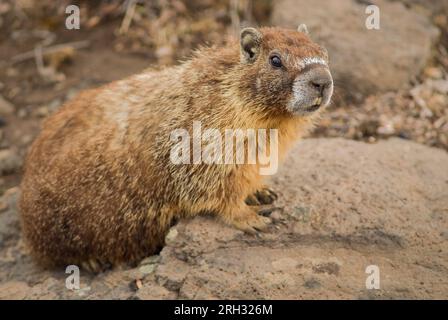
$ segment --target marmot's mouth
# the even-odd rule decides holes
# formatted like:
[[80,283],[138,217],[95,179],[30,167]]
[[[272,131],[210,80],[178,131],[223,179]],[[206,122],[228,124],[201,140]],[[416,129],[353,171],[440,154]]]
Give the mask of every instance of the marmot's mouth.
[[320,104],[316,104],[314,105],[313,105],[309,107],[306,108],[305,111],[310,112],[311,112],[315,111],[319,109],[321,105]]
[[310,106],[306,108],[305,109],[306,112],[313,112],[317,110],[321,107],[322,103],[322,97],[321,97],[314,99],[313,104],[313,105]]

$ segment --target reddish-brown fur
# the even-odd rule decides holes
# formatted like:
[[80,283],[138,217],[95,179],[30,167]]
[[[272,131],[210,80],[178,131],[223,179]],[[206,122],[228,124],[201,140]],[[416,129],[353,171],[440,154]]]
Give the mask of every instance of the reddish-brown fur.
[[244,230],[262,229],[269,222],[244,203],[246,197],[264,186],[257,165],[175,165],[170,162],[170,131],[179,128],[191,129],[193,121],[202,121],[204,127],[221,129],[230,128],[278,128],[280,155],[311,126],[313,117],[299,117],[290,115],[284,108],[294,78],[298,75],[298,71],[292,70],[281,75],[272,71],[266,62],[269,52],[274,49],[299,58],[314,56],[326,57],[324,51],[305,35],[296,31],[273,28],[261,28],[263,38],[259,58],[253,63],[243,63],[238,42],[233,42],[224,48],[207,48],[198,51],[192,59],[178,66],[158,71],[147,71],[96,89],[85,91],[64,106],[44,123],[43,130],[31,147],[26,162],[20,205],[25,240],[35,258],[44,265],[86,264],[95,270],[97,265],[135,263],[161,248],[167,231],[176,219],[203,213],[214,213],[224,221]]

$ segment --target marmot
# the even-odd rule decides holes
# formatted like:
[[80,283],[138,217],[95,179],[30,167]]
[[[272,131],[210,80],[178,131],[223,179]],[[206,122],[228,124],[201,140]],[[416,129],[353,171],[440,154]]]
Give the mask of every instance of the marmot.
[[277,147],[281,157],[290,146],[310,128],[320,111],[329,103],[334,87],[328,64],[328,55],[325,49],[312,41],[303,27],[296,31],[272,27],[242,29],[239,40],[230,41],[225,47],[208,47],[199,49],[190,59],[176,66],[157,71],[149,70],[106,85],[100,88],[84,91],[46,120],[40,134],[33,143],[27,156],[21,188],[20,211],[25,242],[34,258],[46,266],[75,264],[98,271],[106,266],[124,264],[135,265],[143,258],[156,252],[163,246],[166,233],[177,219],[206,213],[215,215],[226,223],[248,232],[263,230],[271,219],[257,213],[248,196],[255,194],[262,203],[271,202],[275,196],[264,185],[258,170],[260,164],[175,164],[170,161],[170,153],[174,143],[170,138],[170,132],[180,128],[191,130],[193,121],[200,121],[204,127],[216,128],[222,132],[225,128],[240,129],[278,129]]

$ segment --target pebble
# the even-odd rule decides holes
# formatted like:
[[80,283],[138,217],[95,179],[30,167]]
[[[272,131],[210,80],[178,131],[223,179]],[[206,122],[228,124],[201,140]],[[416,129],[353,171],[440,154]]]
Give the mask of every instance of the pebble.
[[91,289],[91,287],[89,286],[82,288],[78,290],[76,290],[77,294],[81,297],[83,297],[90,293]]
[[144,275],[150,274],[155,271],[156,264],[146,264],[148,265],[144,265],[139,268],[139,272],[143,274]]
[[9,207],[9,206],[5,201],[1,200],[0,201],[0,212],[2,212],[6,211]]
[[165,240],[167,244],[173,242],[176,237],[177,237],[178,233],[178,231],[176,229],[172,228],[166,236]]
[[443,73],[441,69],[434,67],[429,67],[424,70],[424,74],[428,77],[434,79],[440,79],[443,77]]
[[43,106],[38,108],[37,108],[34,113],[37,117],[43,118],[48,116],[50,112],[48,107],[47,106]]
[[4,150],[0,150],[0,174],[6,174],[11,173],[16,171],[20,168],[22,164],[22,160],[15,152],[10,149],[6,149]]
[[14,107],[10,102],[6,100],[1,96],[0,97],[0,114],[3,115],[9,115],[14,113]]
[[17,114],[18,117],[22,119],[28,116],[28,113],[26,109],[22,108],[21,110],[20,108]]

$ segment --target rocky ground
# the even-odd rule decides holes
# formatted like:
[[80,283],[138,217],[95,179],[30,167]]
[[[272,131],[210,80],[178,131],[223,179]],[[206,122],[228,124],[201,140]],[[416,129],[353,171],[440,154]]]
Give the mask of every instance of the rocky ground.
[[[273,188],[279,192],[278,210],[272,213],[273,223],[267,232],[252,236],[226,226],[210,217],[201,217],[181,222],[172,228],[166,238],[166,245],[159,255],[146,258],[136,269],[108,271],[97,276],[91,276],[81,271],[81,289],[77,291],[66,290],[64,270],[47,271],[38,269],[26,254],[21,242],[16,209],[14,205],[19,190],[11,190],[2,198],[4,209],[0,216],[0,283],[0,298],[50,299],[54,298],[75,299],[116,298],[125,299],[349,299],[448,298],[448,155],[445,151],[394,138],[374,144],[338,139],[309,139],[300,143],[290,155],[281,171],[272,181]],[[366,267],[374,264],[380,269],[380,290],[366,289]]]
[[[448,5],[446,1],[401,0],[375,0],[381,11],[381,30],[369,31],[364,26],[366,2],[357,0],[299,0],[259,1],[159,0],[137,5],[132,10],[121,1],[75,1],[81,5],[81,30],[73,31],[64,29],[65,5],[73,1],[4,0],[0,2],[0,77],[0,196],[0,298],[74,299],[115,298],[339,298],[362,299],[389,298],[448,298],[448,234],[448,154]],[[138,268],[111,271],[95,276],[81,273],[81,291],[65,290],[65,270],[41,270],[30,260],[21,241],[15,200],[18,196],[22,162],[28,147],[39,130],[42,120],[81,90],[121,78],[150,66],[172,65],[203,43],[224,43],[227,35],[236,34],[240,25],[278,25],[295,28],[298,23],[306,23],[313,38],[328,47],[336,88],[333,102],[311,137],[320,137],[303,141],[290,156],[280,174],[271,181],[280,196],[277,211],[273,213],[274,223],[269,231],[254,238],[222,225],[208,217],[182,222],[173,228],[160,255],[146,258]],[[381,290],[365,290],[365,267],[378,264],[381,274]],[[328,137],[342,137],[350,140],[332,139]]]

